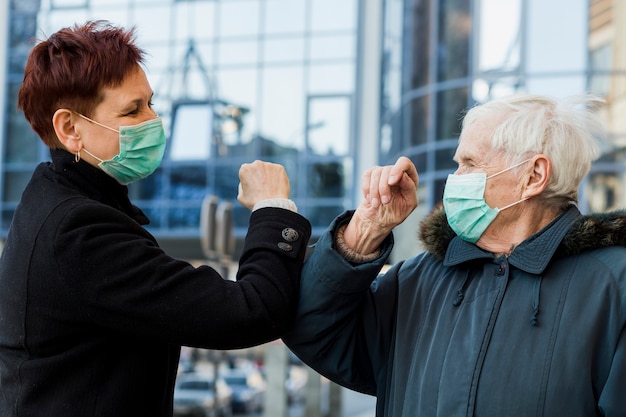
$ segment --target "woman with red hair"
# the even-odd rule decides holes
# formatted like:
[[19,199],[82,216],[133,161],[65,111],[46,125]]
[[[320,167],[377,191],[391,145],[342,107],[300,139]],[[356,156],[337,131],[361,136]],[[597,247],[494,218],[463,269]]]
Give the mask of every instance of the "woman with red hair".
[[297,213],[289,195],[289,182],[282,166],[258,161],[240,168],[239,202],[253,210],[235,282],[226,280],[208,266],[196,267],[163,253],[154,237],[143,227],[149,220],[128,198],[127,184],[150,175],[160,164],[166,144],[162,122],[151,106],[153,93],[142,66],[144,53],[135,43],[134,33],[101,21],[62,29],[34,47],[28,59],[17,103],[31,125],[51,151],[51,161],[38,165],[15,212],[0,263],[0,416],[171,416],[174,385],[181,345],[218,349],[243,348],[276,339],[285,332],[295,313],[301,268],[310,232],[310,223]]

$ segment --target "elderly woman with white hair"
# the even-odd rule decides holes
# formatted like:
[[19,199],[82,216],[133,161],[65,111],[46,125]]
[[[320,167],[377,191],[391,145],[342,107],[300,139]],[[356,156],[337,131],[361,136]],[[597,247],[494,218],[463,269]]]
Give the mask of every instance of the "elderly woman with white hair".
[[455,158],[459,169],[448,177],[441,205],[421,221],[419,234],[426,252],[392,266],[384,275],[378,275],[393,246],[392,230],[416,207],[417,170],[404,156],[393,166],[371,168],[363,177],[364,200],[356,210],[339,216],[320,239],[303,269],[299,310],[295,325],[284,341],[301,359],[325,376],[349,388],[377,396],[377,417],[419,416],[560,416],[577,417],[626,415],[626,213],[582,215],[577,207],[578,187],[598,152],[595,137],[603,128],[593,109],[600,101],[588,95],[557,101],[543,96],[514,96],[474,107],[466,114]]

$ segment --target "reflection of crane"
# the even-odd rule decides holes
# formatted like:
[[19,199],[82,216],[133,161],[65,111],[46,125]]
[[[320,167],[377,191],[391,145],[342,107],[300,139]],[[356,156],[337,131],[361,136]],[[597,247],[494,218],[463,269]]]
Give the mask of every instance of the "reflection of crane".
[[225,135],[229,142],[237,143],[241,141],[241,132],[243,125],[243,116],[250,110],[218,98],[217,83],[209,68],[205,65],[193,39],[189,39],[186,51],[180,65],[172,64],[167,73],[169,75],[167,84],[163,90],[157,89],[160,97],[165,100],[168,107],[172,130],[172,142],[187,140],[175,137],[176,123],[181,113],[188,109],[204,107],[208,109],[212,115],[209,121],[211,125],[206,141],[220,146]]
[[[214,78],[210,74],[210,72],[204,64],[201,56],[197,50],[193,39],[189,39],[187,48],[181,66],[177,66],[173,63],[166,73],[168,77],[167,84],[163,91],[157,88],[157,92],[163,98],[171,102],[182,100],[196,99],[209,101],[217,97],[217,87]],[[197,67],[197,72],[204,85],[204,94],[194,97],[193,92],[203,91],[194,85],[190,87],[190,75],[193,70],[192,66],[194,62]]]

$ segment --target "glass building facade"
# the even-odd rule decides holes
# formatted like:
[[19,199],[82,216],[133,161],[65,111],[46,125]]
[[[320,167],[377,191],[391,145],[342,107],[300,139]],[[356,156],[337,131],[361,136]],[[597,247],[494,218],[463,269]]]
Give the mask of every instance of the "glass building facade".
[[[90,20],[106,20],[125,27],[136,26],[138,44],[147,51],[147,75],[154,91],[154,108],[163,117],[169,137],[165,160],[155,175],[129,186],[130,197],[151,218],[150,231],[174,251],[188,241],[187,251],[197,248],[202,200],[211,194],[233,203],[235,235],[240,238],[245,234],[249,211],[236,203],[239,166],[258,159],[284,164],[291,181],[291,194],[302,214],[309,218],[317,234],[338,214],[354,205],[354,125],[359,6],[358,0],[14,0],[10,4],[6,107],[7,120],[3,137],[4,150],[0,171],[2,190],[0,231],[6,232],[22,190],[37,163],[48,158],[47,150],[15,109],[17,92],[23,76],[23,66],[34,38],[41,38],[63,27]],[[179,254],[194,257],[193,252]]]
[[[21,192],[36,163],[47,159],[47,152],[14,107],[32,37],[41,37],[60,28],[90,19],[104,19],[120,25],[137,27],[139,44],[148,52],[147,73],[155,92],[155,109],[163,116],[170,134],[166,159],[157,173],[130,187],[131,197],[152,218],[151,232],[172,249],[185,248],[187,256],[194,256],[202,201],[209,194],[234,202],[237,191],[237,170],[242,163],[260,159],[283,163],[292,182],[292,197],[318,233],[339,213],[360,203],[360,172],[373,164],[391,164],[401,155],[409,156],[420,170],[419,208],[397,231],[395,258],[403,258],[418,251],[416,233],[418,220],[441,200],[445,177],[455,169],[454,155],[464,109],[487,100],[516,92],[547,94],[558,98],[590,91],[606,98],[606,106],[601,110],[609,126],[609,141],[603,145],[603,154],[581,189],[581,209],[602,211],[626,206],[625,166],[626,130],[621,114],[626,106],[626,2],[617,0],[111,0],[10,0],[3,94],[4,100],[2,154],[0,162],[0,232],[5,234]],[[241,239],[246,230],[248,212],[234,203],[235,234]]]

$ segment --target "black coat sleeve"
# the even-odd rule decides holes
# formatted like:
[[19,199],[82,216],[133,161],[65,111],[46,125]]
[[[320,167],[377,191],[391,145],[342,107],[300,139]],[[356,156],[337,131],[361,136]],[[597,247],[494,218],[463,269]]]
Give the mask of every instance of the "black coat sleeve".
[[[99,327],[170,343],[217,349],[237,349],[266,342],[280,337],[292,322],[297,304],[301,269],[311,229],[308,221],[300,215],[283,209],[267,208],[252,213],[235,283],[225,279],[209,266],[195,267],[184,261],[173,259],[161,250],[152,236],[123,213],[99,204],[77,202],[66,204],[51,217],[40,234],[36,244],[50,249],[32,252],[40,258],[33,260],[34,274],[44,275],[51,267],[55,270],[52,276],[58,278],[60,300],[75,300],[70,307],[78,318]],[[297,240],[292,232],[288,241],[282,236],[285,229],[296,231]],[[60,301],[50,293],[50,304]],[[54,245],[46,244],[50,238]]]

